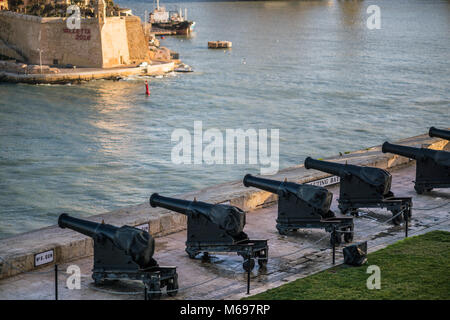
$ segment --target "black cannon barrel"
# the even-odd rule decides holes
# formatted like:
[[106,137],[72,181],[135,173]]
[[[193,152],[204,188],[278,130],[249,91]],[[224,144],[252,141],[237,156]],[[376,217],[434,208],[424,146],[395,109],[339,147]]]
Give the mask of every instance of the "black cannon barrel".
[[249,174],[244,177],[243,182],[246,187],[252,186],[263,190],[283,196],[293,195],[314,207],[327,215],[328,214],[332,199],[332,193],[322,187],[305,184],[300,184],[292,182],[282,181],[284,182],[263,178],[255,177]]
[[153,207],[160,207],[186,215],[188,215],[189,210],[194,210],[198,211],[202,213],[206,213],[212,209],[213,205],[208,203],[197,201],[192,201],[180,199],[165,197],[155,193],[150,196],[150,205]]
[[97,223],[72,217],[65,213],[62,213],[58,219],[58,225],[62,228],[68,228],[98,240],[104,237],[108,238],[116,247],[122,250],[132,258],[140,267],[144,268],[153,265],[154,261],[152,258],[155,246],[153,237],[148,233],[142,230],[128,226],[117,227],[112,225],[101,223]]
[[256,177],[251,175],[252,174],[246,174],[243,180],[243,183],[245,187],[254,187],[273,193],[278,194],[283,191],[283,186],[284,182],[269,179]]
[[438,128],[432,127],[429,130],[429,136],[432,137],[436,137],[448,140],[450,140],[450,130],[436,129]]
[[187,211],[191,202],[191,201],[179,199],[172,198],[161,196],[157,193],[153,193],[150,198],[149,202],[152,208],[153,207],[160,207],[186,215],[187,215]]
[[58,219],[58,223],[59,227],[64,228],[68,228],[93,238],[97,234],[101,233],[111,239],[113,239],[118,228],[111,225],[98,223],[69,216],[67,213],[62,213]]
[[339,176],[341,176],[345,174],[344,167],[348,167],[351,165],[346,165],[333,162],[318,160],[312,159],[311,157],[307,157],[304,162],[304,165],[306,169],[314,169],[332,174]]
[[399,155],[413,159],[417,159],[423,155],[422,149],[418,148],[392,144],[388,142],[384,142],[382,146],[382,151],[383,153],[387,153],[387,152]]
[[210,221],[223,229],[232,236],[236,236],[242,233],[245,223],[245,213],[240,209],[234,206],[221,204],[214,204],[198,201],[191,201],[161,196],[155,192],[150,198],[150,205],[153,207],[161,207],[189,216],[192,214],[200,214],[207,218]]

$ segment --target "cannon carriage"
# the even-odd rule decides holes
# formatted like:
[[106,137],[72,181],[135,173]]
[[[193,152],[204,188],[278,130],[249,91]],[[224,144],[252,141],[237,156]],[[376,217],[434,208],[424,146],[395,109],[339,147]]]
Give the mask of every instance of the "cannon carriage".
[[406,146],[392,144],[386,141],[382,146],[382,152],[385,153],[389,152],[395,154],[416,160],[416,175],[414,188],[418,194],[431,191],[434,188],[450,188],[450,152],[439,150],[435,150],[424,148],[417,148]]
[[59,215],[58,224],[61,228],[68,228],[93,238],[94,242],[94,266],[92,272],[92,277],[96,285],[112,280],[119,280],[123,279],[132,280],[141,280],[147,289],[147,297],[150,299],[158,299],[161,295],[161,289],[165,287],[169,296],[175,296],[178,291],[178,275],[174,266],[159,266],[157,262],[153,257],[155,245],[153,237],[148,233],[142,230],[129,226],[118,227],[102,223],[97,223],[72,217],[65,213]]
[[213,204],[197,201],[191,201],[166,197],[154,193],[150,198],[150,205],[153,207],[161,207],[186,215],[188,219],[187,224],[187,229],[186,252],[191,259],[195,258],[199,253],[203,253],[207,257],[210,252],[235,252],[244,259],[243,266],[244,270],[248,271],[254,268],[256,259],[260,267],[266,267],[268,260],[268,249],[267,240],[251,240],[243,230],[246,222],[245,212],[234,206],[219,204]]
[[385,170],[379,168],[359,166],[312,159],[313,158],[307,157],[304,163],[306,169],[315,169],[324,172],[336,175],[340,177],[340,193],[338,201],[340,211],[344,214],[348,214],[357,215],[359,208],[385,208],[392,212],[392,222],[397,225],[401,223],[403,219],[409,219],[411,216],[412,200],[410,197],[395,197],[391,189],[392,177],[390,173]]
[[255,187],[278,195],[278,213],[276,221],[276,228],[281,235],[286,235],[290,232],[308,228],[320,228],[331,233],[330,240],[331,244],[338,244],[342,242],[342,234],[345,242],[352,242],[354,225],[352,217],[337,217],[330,209],[333,194],[326,189],[321,187],[284,181],[284,182],[263,178],[257,177],[247,174],[242,181],[245,187]]

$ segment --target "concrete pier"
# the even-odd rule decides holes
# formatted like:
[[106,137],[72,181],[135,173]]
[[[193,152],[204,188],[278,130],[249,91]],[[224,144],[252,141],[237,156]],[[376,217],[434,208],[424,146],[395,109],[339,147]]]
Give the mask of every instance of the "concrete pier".
[[61,69],[61,72],[56,74],[20,74],[8,72],[0,70],[0,81],[6,82],[17,83],[42,84],[56,84],[73,83],[101,79],[114,79],[120,77],[125,77],[133,75],[145,75],[149,76],[160,75],[173,71],[175,67],[175,62],[154,62],[153,64],[143,67],[122,67],[102,69],[103,68],[89,68],[67,69]]

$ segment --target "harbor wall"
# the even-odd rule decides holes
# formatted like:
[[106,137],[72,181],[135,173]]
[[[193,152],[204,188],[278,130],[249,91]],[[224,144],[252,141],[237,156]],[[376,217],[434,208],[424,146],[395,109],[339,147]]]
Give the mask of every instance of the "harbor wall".
[[[128,65],[132,61],[138,63],[148,60],[148,44],[145,40],[144,32],[139,17],[132,16],[128,17],[108,17],[103,25],[100,25],[97,19],[81,19],[81,29],[67,29],[67,18],[44,18],[5,11],[0,11],[0,38],[8,46],[9,50],[4,50],[6,54],[11,50],[15,50],[19,56],[23,56],[28,64],[40,64],[41,60],[43,65],[74,65],[78,67],[108,68]],[[40,58],[39,49],[43,52]]]
[[[81,28],[77,30],[71,30],[67,28],[66,19],[58,18],[44,18],[10,12],[0,12],[0,38],[25,58],[29,64],[40,64],[41,60],[43,65],[51,65],[55,64],[64,65],[69,64],[81,67],[102,67],[103,63],[101,39],[101,35],[98,25],[94,19],[81,19]],[[39,52],[40,48],[42,51],[41,58]]]
[[[93,243],[92,239],[69,229],[62,229],[55,225],[45,228],[36,230],[0,240],[0,279],[24,272],[40,268],[35,266],[35,256],[47,251],[53,252],[54,260],[42,266],[47,266],[53,263],[64,263],[93,255]],[[158,237],[186,229],[186,216],[159,208],[151,208],[147,201],[141,205],[126,207],[115,211],[93,216],[87,219],[93,221],[106,223],[119,226],[125,225],[147,227],[149,231],[154,237]],[[193,200],[195,196],[199,201],[215,203],[229,203],[237,206],[246,211],[273,204],[277,199],[276,195],[258,189],[243,187],[242,180],[238,180],[179,195],[176,197]],[[357,165],[372,166],[390,170],[414,163],[410,159],[387,153],[382,153],[380,145],[334,157],[326,158],[326,160]],[[290,182],[304,183],[318,180],[331,176],[325,173],[314,170],[306,170],[303,165],[299,165],[281,170],[270,178],[282,181],[286,178]],[[426,147],[438,150],[450,150],[450,142],[442,139],[430,138],[428,134],[404,139],[394,143],[417,147]],[[149,195],[153,192],[158,190],[149,190]]]
[[101,28],[101,34],[102,58],[103,58],[101,67],[105,68],[114,67],[122,65],[126,65],[130,63],[129,58],[128,40],[125,19],[121,17],[112,17],[106,19],[106,23]]
[[157,63],[142,67],[129,67],[121,68],[103,69],[81,68],[67,72],[63,68],[60,73],[54,74],[19,74],[0,70],[0,82],[39,84],[57,84],[74,83],[102,79],[114,79],[131,76],[138,75],[153,76],[165,74],[174,70],[175,66],[174,62],[170,62],[166,63]]
[[139,63],[143,61],[148,61],[150,60],[148,44],[149,40],[145,35],[144,30],[142,26],[140,18],[133,16],[125,16],[126,27],[126,31],[128,42],[129,54],[130,64]]

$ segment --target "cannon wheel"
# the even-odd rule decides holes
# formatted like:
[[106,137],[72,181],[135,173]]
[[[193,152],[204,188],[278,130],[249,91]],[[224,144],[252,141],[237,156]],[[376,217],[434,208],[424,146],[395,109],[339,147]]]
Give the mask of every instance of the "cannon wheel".
[[94,284],[96,285],[100,285],[105,283],[105,281],[101,274],[97,273],[93,273],[92,276],[93,281],[94,279]]
[[[351,243],[353,240],[354,236],[354,232],[352,227],[347,227],[345,231],[347,231],[345,234],[344,232],[344,241],[347,243]],[[349,231],[351,232],[347,232]]]
[[[396,225],[400,225],[403,220],[403,219],[402,215],[398,215],[396,218],[392,219],[393,224]],[[399,210],[396,209],[392,210],[392,212],[393,216],[397,215],[399,212]]]
[[342,214],[345,215],[348,213],[349,213],[349,208],[347,207],[343,207],[345,206],[338,205],[338,207]]
[[150,282],[147,295],[148,300],[159,300],[161,297],[161,290],[160,283],[158,282]]
[[282,227],[278,225],[276,227],[280,235],[287,235],[289,230],[286,228]]
[[178,277],[176,273],[173,278],[169,280],[169,281],[167,285],[167,295],[171,297],[176,296],[178,292],[179,287],[178,282]]
[[332,232],[330,238],[330,243],[333,247],[333,244],[338,245],[342,242],[342,233],[338,231],[334,232]]
[[340,210],[343,215],[350,215],[356,217],[358,216],[358,210],[353,208],[349,208],[339,207]]
[[248,271],[252,271],[255,266],[255,262],[254,259],[245,259],[243,263],[243,269],[248,272]]
[[189,258],[194,259],[195,259],[195,258],[198,253],[199,252],[186,248],[185,250],[189,257]]
[[417,194],[423,194],[425,192],[425,188],[416,185],[415,187],[414,185],[414,188]]
[[260,267],[261,268],[265,268],[267,266],[268,260],[267,258],[261,258],[259,259],[258,260],[258,264]]

